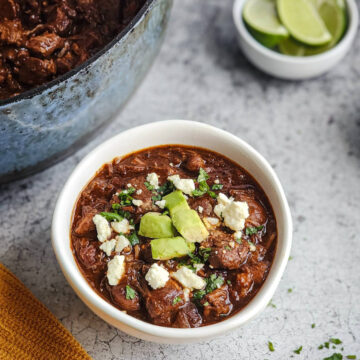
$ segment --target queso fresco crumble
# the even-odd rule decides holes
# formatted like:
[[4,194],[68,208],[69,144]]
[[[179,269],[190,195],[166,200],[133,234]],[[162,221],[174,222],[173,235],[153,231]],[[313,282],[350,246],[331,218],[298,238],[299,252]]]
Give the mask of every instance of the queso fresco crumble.
[[256,294],[266,278],[275,254],[277,237],[275,216],[267,197],[256,181],[241,167],[225,157],[206,149],[176,145],[169,145],[146,149],[114,160],[101,168],[81,193],[74,210],[71,234],[72,248],[79,267],[89,283],[96,292],[114,306],[139,319],[162,326],[186,328],[204,326],[221,321],[241,310]]

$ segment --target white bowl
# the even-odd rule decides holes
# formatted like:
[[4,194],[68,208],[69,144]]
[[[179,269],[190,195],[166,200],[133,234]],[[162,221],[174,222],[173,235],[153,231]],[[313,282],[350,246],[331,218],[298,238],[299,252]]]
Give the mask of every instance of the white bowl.
[[[189,343],[211,338],[242,325],[261,312],[272,298],[281,278],[288,260],[292,238],[292,222],[289,207],[282,187],[275,173],[267,161],[249,145],[235,136],[229,133],[211,126],[197,122],[180,120],[171,120],[152,123],[128,130],[115,136],[99,146],[85,157],[77,166],[67,181],[58,198],[52,222],[52,243],[57,259],[66,278],[74,290],[89,308],[108,323],[129,334],[145,340],[166,343]],[[78,195],[100,167],[114,158],[144,148],[166,144],[179,144],[199,146],[216,151],[232,159],[248,171],[259,183],[269,198],[274,210],[277,222],[278,238],[276,253],[271,269],[265,282],[253,300],[241,311],[228,319],[213,325],[191,329],[183,329],[160,327],[137,319],[117,309],[94,292],[81,273],[76,263],[70,247],[70,237],[71,215]]]
[[233,7],[233,18],[237,31],[239,44],[244,53],[251,63],[264,72],[276,77],[293,80],[300,80],[318,76],[328,71],[340,61],[344,58],[354,40],[358,26],[358,10],[355,0],[346,0],[348,13],[348,26],[345,34],[338,44],[330,50],[318,55],[303,57],[299,57],[284,55],[267,48],[254,39],[247,29],[242,16],[243,8],[247,0],[235,0]]

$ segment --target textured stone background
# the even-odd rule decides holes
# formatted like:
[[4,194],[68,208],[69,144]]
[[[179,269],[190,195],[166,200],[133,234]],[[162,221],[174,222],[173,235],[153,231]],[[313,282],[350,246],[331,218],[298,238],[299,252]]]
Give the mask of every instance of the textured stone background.
[[[106,130],[75,155],[46,171],[21,181],[0,187],[0,258],[61,321],[72,332],[94,359],[200,359],[204,358],[249,359],[289,359],[294,349],[303,344],[302,354],[293,356],[299,359],[323,359],[335,350],[317,350],[318,345],[332,337],[339,337],[344,343],[344,354],[360,354],[360,83],[360,40],[358,36],[350,53],[340,65],[321,78],[302,82],[286,82],[269,77],[259,72],[246,61],[237,46],[231,15],[232,2],[228,0],[176,0],[170,27],[161,53],[145,81],[125,110]],[[114,134],[139,124],[169,118],[197,119],[230,131],[246,140],[263,154],[275,168],[287,193],[294,219],[294,238],[291,259],[273,301],[277,308],[269,307],[256,319],[237,331],[211,341],[189,346],[158,345],[133,338],[109,326],[89,311],[67,284],[55,259],[50,241],[51,218],[57,196],[65,181],[79,160],[99,143]],[[274,342],[275,352],[270,353],[267,347],[267,340]]]

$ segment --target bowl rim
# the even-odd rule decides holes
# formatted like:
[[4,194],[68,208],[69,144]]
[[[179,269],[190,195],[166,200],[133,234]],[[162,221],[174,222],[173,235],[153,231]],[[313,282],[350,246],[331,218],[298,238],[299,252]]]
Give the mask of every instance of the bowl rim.
[[152,6],[157,0],[145,0],[144,4],[138,12],[121,32],[107,44],[92,56],[84,62],[76,67],[52,80],[41,85],[37,87],[29,89],[13,97],[6,99],[0,100],[0,107],[8,105],[14,103],[22,101],[20,100],[30,99],[51,88],[67,80],[73,76],[77,73],[84,69],[94,62],[110,49],[130,32],[137,24],[141,19],[144,14],[150,10]]
[[[265,158],[243,140],[228,132],[207,124],[188,120],[168,120],[150,123],[132,128],[118,134],[102,143],[89,153],[75,168],[66,182],[58,197],[53,216],[51,231],[52,244],[58,262],[66,278],[79,297],[96,313],[103,319],[113,324],[117,322],[134,329],[139,333],[162,339],[180,339],[191,342],[195,339],[216,336],[242,325],[254,317],[264,309],[272,298],[284,272],[289,257],[292,240],[292,220],[289,206],[282,186],[275,172]],[[265,173],[279,200],[279,213],[282,214],[284,226],[283,245],[281,249],[277,248],[272,266],[266,280],[256,295],[245,308],[229,318],[218,323],[198,328],[185,329],[164,327],[145,322],[123,312],[106,301],[92,289],[83,276],[71,252],[71,259],[63,246],[65,236],[68,243],[70,229],[62,229],[61,224],[64,218],[64,208],[70,201],[74,207],[74,200],[80,195],[72,190],[72,186],[83,169],[89,166],[94,174],[99,169],[90,167],[93,160],[101,150],[122,139],[131,139],[139,131],[147,130],[148,132],[174,126],[183,127],[188,127],[200,134],[211,133],[222,138],[222,141],[228,141],[237,145],[236,151],[241,151],[255,163],[264,168]],[[161,145],[175,144],[164,141]],[[277,259],[280,255],[280,249],[283,255],[278,261]],[[104,159],[103,164],[112,160]],[[90,178],[82,186],[86,186]],[[276,260],[277,268],[273,267]]]
[[308,56],[300,56],[298,57],[279,53],[262,45],[250,34],[245,25],[242,14],[243,7],[248,0],[235,0],[233,4],[233,20],[238,33],[246,43],[264,56],[272,59],[272,60],[284,63],[290,63],[296,65],[306,65],[321,62],[325,62],[330,58],[334,56],[338,53],[342,53],[346,51],[348,47],[354,39],[356,34],[359,20],[359,16],[357,6],[355,0],[345,0],[347,9],[348,19],[348,25],[342,38],[334,47],[320,54]]

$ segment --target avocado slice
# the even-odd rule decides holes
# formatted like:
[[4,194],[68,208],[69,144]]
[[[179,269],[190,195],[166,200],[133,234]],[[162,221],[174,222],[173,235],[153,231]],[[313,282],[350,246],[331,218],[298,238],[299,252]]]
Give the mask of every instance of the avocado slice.
[[188,243],[184,238],[180,237],[174,237],[172,238],[163,238],[151,240],[150,245],[151,243],[152,258],[158,260],[166,260],[187,255],[195,250],[195,245],[192,243]]
[[200,218],[198,214],[195,210],[187,209],[177,209],[171,216],[172,221],[174,226],[181,235],[189,242],[201,242],[207,238],[209,234],[205,226]]
[[175,230],[172,224],[170,217],[166,215],[162,215],[156,212],[148,212],[141,218],[139,232],[141,236],[152,238],[170,238],[175,236]]
[[190,209],[190,208],[182,192],[178,190],[176,190],[169,194],[163,197],[163,200],[167,201],[166,202],[166,206],[170,213],[170,215],[181,209]]

